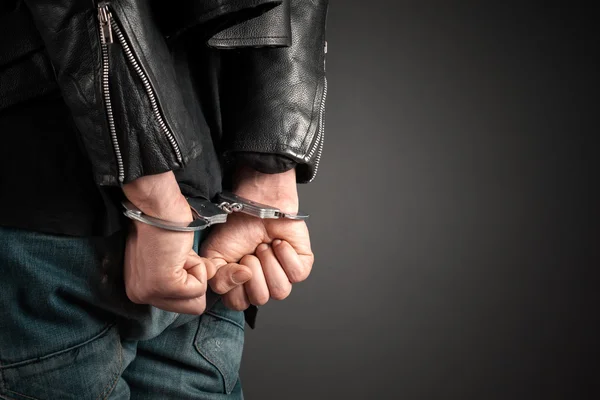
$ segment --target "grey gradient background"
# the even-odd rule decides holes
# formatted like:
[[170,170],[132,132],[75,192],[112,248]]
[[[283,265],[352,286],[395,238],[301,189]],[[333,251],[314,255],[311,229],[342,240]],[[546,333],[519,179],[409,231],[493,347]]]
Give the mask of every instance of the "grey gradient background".
[[599,82],[597,12],[564,1],[561,6],[533,2],[349,1],[331,1],[328,23],[328,59],[329,95],[327,104],[325,152],[317,181],[301,188],[302,208],[311,212],[310,228],[317,260],[310,280],[294,287],[291,297],[283,302],[269,304],[260,311],[257,330],[248,331],[241,375],[247,399],[599,399],[600,395],[600,306],[598,204],[596,195],[599,147],[592,140],[599,132]]

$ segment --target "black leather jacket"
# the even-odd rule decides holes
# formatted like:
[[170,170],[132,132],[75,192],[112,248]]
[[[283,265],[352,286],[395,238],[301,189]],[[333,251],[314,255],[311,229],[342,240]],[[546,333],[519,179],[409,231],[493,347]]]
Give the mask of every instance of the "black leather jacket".
[[49,85],[57,85],[72,114],[86,154],[91,162],[95,180],[100,185],[116,186],[144,175],[184,169],[204,154],[208,135],[224,164],[243,153],[267,153],[286,157],[296,162],[298,182],[310,182],[316,174],[323,145],[323,113],[327,88],[325,77],[325,26],[328,0],[179,0],[175,2],[139,0],[24,0],[27,10],[39,36],[30,40],[25,50],[15,45],[13,53],[26,52],[29,58],[26,62],[35,70],[30,87],[17,87],[11,83],[10,67],[4,70],[0,79],[0,109],[44,91]]

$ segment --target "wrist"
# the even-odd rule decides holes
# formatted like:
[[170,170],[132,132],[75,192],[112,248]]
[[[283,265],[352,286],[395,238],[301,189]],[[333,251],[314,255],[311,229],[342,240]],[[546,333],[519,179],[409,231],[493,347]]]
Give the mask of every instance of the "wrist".
[[192,221],[193,217],[188,202],[182,194],[173,173],[170,171],[165,173],[145,176],[139,178],[127,184],[123,185],[123,191],[128,200],[130,201],[145,214],[154,217],[175,222],[187,222]]
[[238,195],[260,203],[280,208],[284,212],[297,212],[299,203],[296,179],[295,168],[281,173],[271,174],[262,173],[248,167],[241,167],[235,172],[233,183],[233,192]]

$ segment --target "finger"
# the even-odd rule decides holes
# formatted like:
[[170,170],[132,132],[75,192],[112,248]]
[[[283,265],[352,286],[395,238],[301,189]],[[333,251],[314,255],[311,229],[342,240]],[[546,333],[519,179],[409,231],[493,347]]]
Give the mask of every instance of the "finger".
[[205,295],[207,287],[207,280],[205,263],[207,260],[200,257],[195,252],[191,252],[187,257],[182,270],[177,272],[181,275],[180,280],[167,286],[167,283],[156,293],[152,296],[156,298],[186,299],[194,299]]
[[213,278],[219,269],[220,268],[227,263],[225,260],[221,259],[213,258],[215,259],[209,258],[204,258],[203,256],[204,262],[206,266],[206,278],[210,280],[211,279]]
[[230,263],[218,269],[215,275],[209,282],[209,284],[213,291],[218,294],[224,294],[235,288],[243,284],[252,278],[252,273],[248,267],[233,263]]
[[223,295],[222,299],[225,305],[229,308],[233,310],[239,311],[243,311],[247,309],[250,305],[249,299],[246,295],[245,291],[244,286],[237,286],[227,293]]
[[201,296],[196,298],[190,299],[183,299],[161,298],[155,300],[151,305],[158,308],[163,310],[177,313],[184,314],[200,315],[205,311],[206,307],[206,296]]
[[[196,290],[193,297],[203,296],[205,294],[207,287],[207,265],[212,264],[210,260],[202,258],[194,252],[189,254],[183,267],[187,274],[185,284],[187,286],[194,285]],[[182,293],[188,295],[188,298],[192,297],[192,293]]]
[[151,304],[161,298],[184,299],[193,299],[202,296],[206,293],[207,285],[207,281],[204,260],[195,253],[189,253],[182,268],[176,269],[170,279],[155,280],[146,284],[133,280],[126,281],[126,293],[130,300],[138,304]]
[[305,280],[309,275],[312,268],[313,261],[312,260],[313,256],[302,256],[305,258],[301,260],[301,256],[297,254],[296,250],[286,241],[275,239],[272,244],[273,250],[277,259],[281,265],[291,283],[297,283]]
[[247,296],[251,304],[258,306],[264,305],[268,302],[270,295],[265,276],[259,259],[253,255],[247,255],[240,260],[240,264],[249,267],[252,273],[252,279],[248,281],[243,285]]
[[256,255],[260,261],[264,273],[271,298],[278,300],[282,300],[289,296],[292,286],[288,278],[279,262],[275,256],[271,247],[264,243],[257,247],[256,251]]

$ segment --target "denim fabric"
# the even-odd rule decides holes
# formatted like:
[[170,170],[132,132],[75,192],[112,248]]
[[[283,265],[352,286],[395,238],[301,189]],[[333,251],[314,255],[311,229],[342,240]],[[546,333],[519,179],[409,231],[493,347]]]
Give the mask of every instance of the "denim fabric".
[[0,399],[150,399],[243,399],[238,375],[244,338],[244,313],[227,309],[218,299],[202,317],[177,314],[130,302],[125,295],[122,273],[124,234],[120,233],[108,238],[80,238],[57,236],[0,227]]

